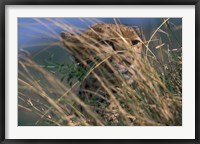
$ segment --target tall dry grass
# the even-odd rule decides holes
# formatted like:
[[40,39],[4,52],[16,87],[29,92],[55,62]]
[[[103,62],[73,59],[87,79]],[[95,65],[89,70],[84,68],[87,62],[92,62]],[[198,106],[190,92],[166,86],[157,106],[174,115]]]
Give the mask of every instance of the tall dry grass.
[[[132,126],[177,126],[182,125],[182,53],[180,42],[174,38],[176,37],[174,30],[175,26],[170,25],[170,19],[163,19],[160,26],[153,31],[151,37],[147,41],[144,34],[141,36],[143,39],[143,51],[139,54],[135,52],[121,34],[117,33],[121,39],[119,40],[122,51],[108,51],[103,44],[91,38],[87,35],[80,36],[81,29],[72,26],[52,19],[46,19],[50,22],[68,32],[75,34],[79,43],[73,41],[72,43],[65,41],[47,25],[38,19],[35,20],[46,27],[53,33],[48,36],[58,39],[56,44],[59,49],[63,49],[77,59],[68,64],[55,62],[53,55],[43,64],[38,63],[30,53],[24,50],[23,54],[19,52],[19,58],[18,63],[19,67],[18,78],[18,86],[19,110],[27,111],[30,113],[36,113],[38,118],[34,125],[47,125],[70,126]],[[134,75],[132,78],[134,84],[128,83],[112,64],[112,60],[120,61],[124,57],[132,57],[128,63],[134,63],[134,67],[125,64],[128,71]],[[179,48],[171,48],[173,45],[172,39],[175,39],[175,43],[179,45]],[[160,33],[167,35],[167,40],[163,42]],[[159,54],[154,54],[153,49],[157,49]],[[62,43],[68,43],[68,48]],[[87,83],[90,83],[88,88]]]

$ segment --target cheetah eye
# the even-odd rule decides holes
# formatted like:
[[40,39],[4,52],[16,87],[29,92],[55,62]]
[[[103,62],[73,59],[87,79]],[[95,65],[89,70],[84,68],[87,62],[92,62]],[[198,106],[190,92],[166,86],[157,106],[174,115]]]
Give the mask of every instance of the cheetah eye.
[[106,40],[105,41],[104,39],[103,44],[108,45],[110,45],[114,51],[115,50],[116,50],[114,45],[113,42]]
[[135,40],[131,41],[133,45],[137,45],[140,41],[138,40]]

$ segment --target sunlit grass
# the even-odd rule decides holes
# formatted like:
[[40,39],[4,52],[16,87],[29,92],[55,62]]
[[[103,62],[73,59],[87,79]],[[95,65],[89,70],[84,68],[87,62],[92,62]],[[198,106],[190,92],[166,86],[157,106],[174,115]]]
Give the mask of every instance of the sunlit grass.
[[[79,36],[82,30],[75,28],[55,19],[45,19],[65,31],[76,33],[77,39],[82,42],[84,48],[80,50],[80,46],[77,46],[77,43],[67,43],[71,46],[66,48],[63,43],[66,43],[52,28],[44,23],[39,19],[35,20],[48,29],[51,33],[44,32],[46,36],[56,39],[57,49],[61,49],[72,55],[78,62],[73,60],[67,63],[65,59],[61,62],[57,62],[55,53],[53,52],[48,56],[44,58],[44,63],[37,62],[31,54],[27,52],[23,54],[19,54],[19,59],[18,63],[19,67],[18,77],[19,93],[18,91],[19,103],[19,109],[38,114],[39,118],[34,124],[37,125],[59,125],[70,126],[77,125],[112,126],[116,125],[121,126],[129,126],[133,125],[140,126],[147,126],[151,125],[158,126],[173,126],[182,125],[182,48],[176,39],[174,44],[170,41],[174,38],[174,32],[170,23],[170,19],[164,19],[161,23],[159,27],[155,27],[149,40],[145,40],[145,33],[143,36],[143,52],[138,56],[133,50],[129,50],[130,44],[120,35],[120,46],[125,50],[111,52],[106,49],[94,39],[92,39],[86,34],[84,38]],[[134,74],[133,80],[134,85],[128,83],[111,64],[110,58],[120,61],[123,57],[133,57],[128,63],[135,63],[134,67],[127,66],[128,71]],[[98,84],[98,88],[89,88],[85,87],[85,83],[93,83],[94,78]],[[162,40],[160,33],[167,35],[167,40]],[[44,50],[47,50],[52,44],[44,46]],[[158,54],[154,54],[153,50],[159,50]],[[169,47],[178,44],[179,48]],[[42,54],[42,49],[36,55]]]

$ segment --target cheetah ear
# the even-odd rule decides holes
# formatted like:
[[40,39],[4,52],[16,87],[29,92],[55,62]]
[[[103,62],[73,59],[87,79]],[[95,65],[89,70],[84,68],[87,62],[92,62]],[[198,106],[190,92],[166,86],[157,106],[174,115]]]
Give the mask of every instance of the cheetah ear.
[[61,37],[64,39],[70,39],[73,35],[74,37],[74,34],[67,32],[61,32]]
[[139,37],[140,35],[141,37],[141,32],[139,27],[135,26],[131,27],[135,30]]

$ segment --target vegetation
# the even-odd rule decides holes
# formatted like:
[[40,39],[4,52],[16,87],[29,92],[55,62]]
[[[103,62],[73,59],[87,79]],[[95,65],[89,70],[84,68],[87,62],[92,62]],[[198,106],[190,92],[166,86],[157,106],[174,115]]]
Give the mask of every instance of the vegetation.
[[[63,45],[63,41],[59,35],[38,19],[36,21],[47,28],[52,32],[47,36],[57,39],[56,45],[56,49],[61,49],[67,53],[73,53],[72,61],[63,60],[58,62],[56,57],[60,57],[52,51],[47,57],[42,56],[44,62],[39,61],[31,54],[25,50],[19,53],[19,57],[18,64],[19,68],[18,77],[18,96],[19,102],[18,104],[19,110],[37,114],[37,119],[33,125],[82,126],[163,126],[177,126],[182,125],[182,48],[181,43],[177,37],[175,29],[178,27],[171,23],[169,19],[161,19],[161,24],[153,30],[148,41],[142,31],[143,45],[143,50],[141,54],[142,58],[137,59],[134,51],[128,49],[130,46],[122,37],[121,42],[123,47],[127,48],[123,55],[118,51],[110,53],[103,49],[103,45],[95,45],[90,43],[91,39],[86,42],[84,38],[83,44],[87,45],[87,50],[80,51],[76,44],[71,43],[71,47],[67,48]],[[128,71],[134,71],[134,85],[127,83],[124,79],[111,64],[110,58],[119,59],[123,56],[132,56],[136,64],[134,68],[127,65]],[[80,40],[83,39],[76,33],[80,33],[80,29],[52,19],[46,20],[66,31],[74,32]],[[93,78],[99,83],[99,87],[94,89],[82,88],[83,84],[92,81]],[[79,59],[79,63],[73,59]],[[132,59],[128,63],[134,63]],[[84,55],[85,59],[81,59]]]

